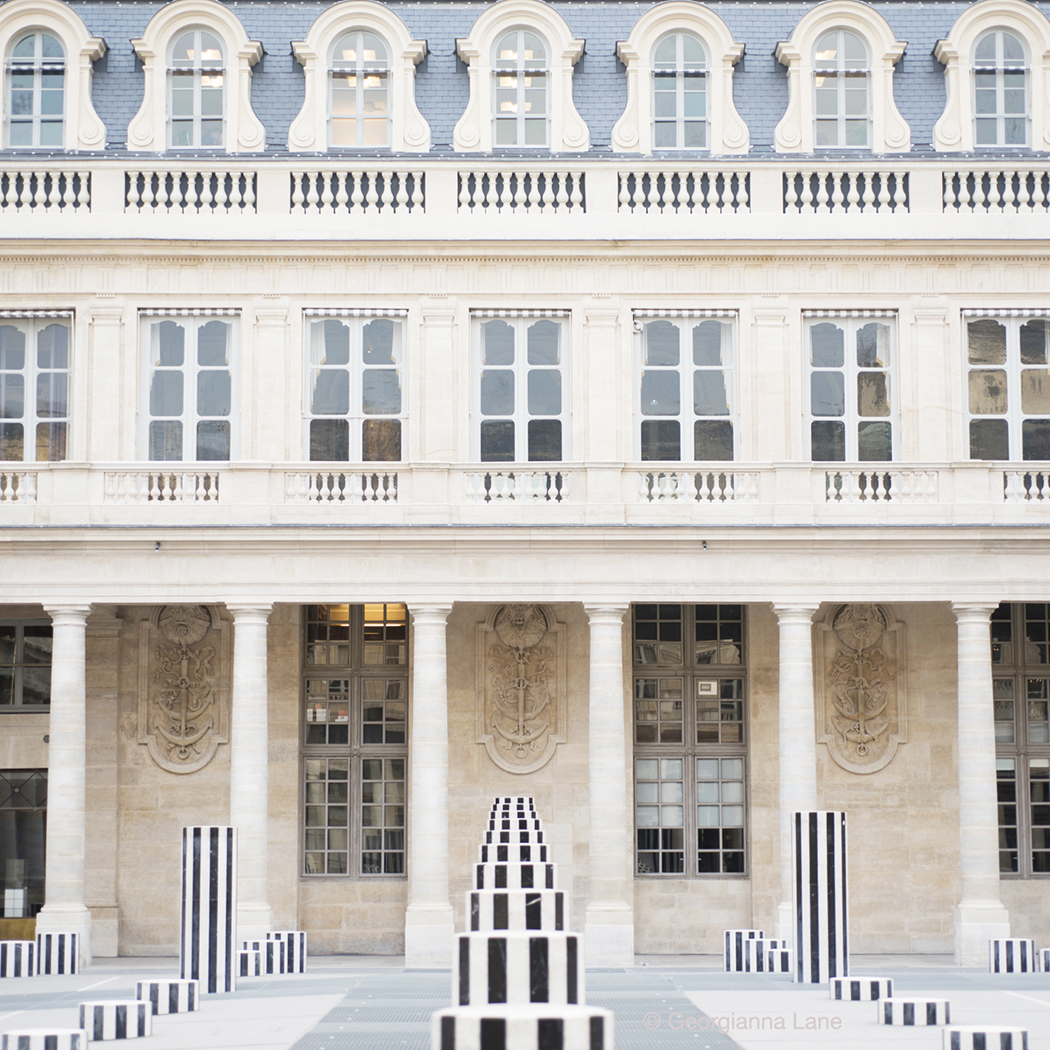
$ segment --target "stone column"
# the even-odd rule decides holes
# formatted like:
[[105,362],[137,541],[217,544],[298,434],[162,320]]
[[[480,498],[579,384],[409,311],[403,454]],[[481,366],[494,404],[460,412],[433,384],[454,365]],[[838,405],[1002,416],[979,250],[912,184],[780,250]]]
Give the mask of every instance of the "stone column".
[[775,936],[793,945],[792,912],[791,819],[794,812],[817,810],[816,756],[812,642],[812,619],[818,604],[773,604],[779,625],[779,798],[781,897],[775,920]]
[[448,731],[446,631],[451,604],[412,607],[412,683],[409,749],[409,812],[408,866],[409,890],[405,922],[405,967],[451,966],[454,928],[449,879]]
[[273,915],[268,899],[268,718],[267,627],[272,605],[267,603],[226,604],[234,623],[234,642],[230,744],[231,785],[230,790],[230,824],[238,830],[238,871],[236,948],[245,940],[263,940],[273,925]]
[[633,825],[627,799],[628,767],[624,687],[623,619],[628,605],[585,605],[590,625],[589,740],[589,856],[590,892],[585,914],[585,951],[588,966],[630,966],[634,964],[634,930],[631,832]]
[[988,957],[988,940],[1010,936],[1009,914],[1001,902],[998,848],[998,821],[990,629],[989,619],[995,605],[952,603],[957,623],[958,711],[958,763],[961,897],[954,914],[955,959],[959,965],[983,965]]
[[87,966],[91,959],[91,915],[85,904],[86,722],[86,622],[90,605],[47,606],[53,625],[53,641],[50,716],[45,882],[45,903],[37,919],[37,932],[72,931],[80,934],[80,963]]

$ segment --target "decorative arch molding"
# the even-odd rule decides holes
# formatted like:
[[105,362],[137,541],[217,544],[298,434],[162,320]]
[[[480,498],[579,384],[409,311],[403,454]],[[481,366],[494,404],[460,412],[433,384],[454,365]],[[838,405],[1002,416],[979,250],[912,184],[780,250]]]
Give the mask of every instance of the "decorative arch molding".
[[393,151],[424,152],[430,149],[430,128],[417,107],[414,95],[415,66],[427,55],[426,41],[413,39],[406,25],[393,11],[371,0],[347,0],[323,11],[312,25],[305,40],[292,43],[293,53],[304,69],[306,91],[303,107],[289,128],[288,147],[291,152],[328,150],[327,126],[329,54],[340,34],[350,30],[361,29],[376,33],[386,41],[391,50],[391,141],[389,149]]
[[501,770],[524,775],[542,768],[554,755],[557,745],[567,740],[567,710],[566,627],[555,619],[552,609],[542,604],[511,603],[493,606],[485,620],[476,626],[476,679],[475,692],[476,742],[483,745],[491,759]]
[[653,50],[660,39],[671,32],[691,32],[703,42],[708,55],[709,131],[709,151],[712,155],[746,153],[749,149],[749,130],[737,111],[733,99],[733,68],[744,54],[744,44],[735,42],[727,25],[714,11],[691,0],[669,0],[648,10],[635,24],[627,40],[618,42],[616,52],[626,68],[628,96],[625,110],[612,130],[612,143],[615,152],[652,153],[651,87]]
[[816,623],[814,681],[816,700],[818,742],[825,744],[832,759],[842,768],[856,774],[872,774],[890,764],[900,744],[907,742],[907,703],[905,637],[904,625],[896,620],[889,606],[867,603],[851,603],[833,606],[825,618]]
[[[6,78],[6,58],[15,39],[27,30],[44,30],[59,38],[66,52],[66,112],[63,130],[63,148],[67,150],[99,150],[105,147],[106,134],[105,127],[95,111],[91,97],[93,65],[107,50],[103,38],[91,36],[84,22],[74,10],[59,0],[8,0],[0,10],[0,79]],[[3,98],[7,98],[7,85],[0,83]]]
[[539,0],[499,0],[477,18],[467,38],[457,39],[457,53],[468,67],[470,93],[467,108],[453,130],[454,150],[466,152],[490,152],[493,148],[492,121],[492,51],[499,36],[511,28],[521,27],[536,31],[545,38],[550,50],[550,152],[587,151],[590,143],[588,128],[575,108],[572,95],[573,67],[583,54],[584,40],[574,39],[566,22],[556,10]]
[[[933,139],[934,148],[939,151],[970,151],[974,149],[973,96],[971,85],[972,55],[977,39],[991,29],[1005,29],[1022,38],[1028,50],[1030,65],[1030,107],[1031,148],[1038,151],[1050,150],[1050,21],[1038,8],[1022,0],[981,0],[965,9],[953,25],[947,38],[937,41],[933,55],[945,66],[946,98],[945,110],[934,126]],[[995,146],[1001,150],[1021,147]]]
[[158,11],[147,25],[142,38],[130,41],[144,68],[144,95],[140,109],[129,125],[127,143],[128,150],[162,152],[167,149],[166,79],[168,50],[177,34],[196,25],[206,28],[221,38],[227,51],[225,151],[229,153],[262,151],[265,145],[265,130],[251,106],[251,69],[263,55],[261,42],[249,40],[242,23],[231,10],[216,0],[173,0]]
[[787,68],[789,95],[787,111],[775,129],[774,144],[778,152],[814,152],[813,75],[813,53],[816,42],[825,31],[838,28],[849,29],[863,36],[871,52],[871,118],[872,140],[869,148],[873,153],[910,151],[910,128],[897,109],[893,95],[893,70],[906,49],[906,42],[898,41],[885,18],[871,7],[856,0],[827,0],[810,10],[799,20],[789,41],[778,42],[774,56]]

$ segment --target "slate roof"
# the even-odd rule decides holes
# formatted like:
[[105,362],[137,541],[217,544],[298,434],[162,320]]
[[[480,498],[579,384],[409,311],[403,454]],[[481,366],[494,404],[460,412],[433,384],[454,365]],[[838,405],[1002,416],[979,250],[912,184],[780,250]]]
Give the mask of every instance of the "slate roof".
[[[771,153],[774,129],[787,105],[786,69],[772,56],[777,42],[788,39],[800,17],[815,4],[742,0],[707,5],[721,16],[746,51],[734,74],[734,97],[739,114],[749,126],[753,153]],[[253,72],[252,105],[267,131],[267,151],[283,153],[289,125],[301,108],[304,95],[304,72],[291,53],[291,41],[304,39],[314,19],[331,4],[282,0],[233,0],[225,4],[238,15],[250,38],[263,42],[264,56]],[[613,126],[627,102],[624,68],[616,56],[616,43],[627,38],[635,22],[652,3],[578,0],[552,3],[577,37],[585,40],[585,51],[574,73],[574,101],[591,134],[592,151],[608,148]],[[431,126],[433,152],[450,151],[454,125],[468,103],[467,69],[455,54],[455,38],[466,36],[479,13],[489,5],[478,2],[392,2],[386,5],[404,21],[414,38],[427,40],[428,55],[416,70],[416,104]],[[898,108],[911,129],[913,150],[930,149],[933,126],[945,106],[944,68],[931,56],[935,42],[946,35],[967,3],[900,1],[873,4],[908,47],[894,74],[894,93]],[[127,127],[142,101],[143,73],[129,41],[138,37],[161,4],[112,0],[75,0],[71,3],[93,35],[104,37],[109,51],[95,66],[93,97],[96,110],[107,127],[108,149],[123,149]],[[1033,5],[1050,15],[1050,3]]]

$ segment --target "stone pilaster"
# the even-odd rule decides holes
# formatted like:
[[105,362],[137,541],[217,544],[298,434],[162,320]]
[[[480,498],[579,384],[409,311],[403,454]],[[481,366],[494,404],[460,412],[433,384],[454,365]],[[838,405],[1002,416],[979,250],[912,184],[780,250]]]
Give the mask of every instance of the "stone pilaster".
[[1009,914],[1001,902],[998,847],[998,821],[990,628],[990,617],[995,605],[952,603],[957,623],[958,711],[958,759],[961,897],[954,915],[955,959],[961,965],[983,965],[988,957],[988,940],[1010,936]]
[[623,621],[628,605],[585,605],[590,624],[589,771],[589,857],[590,893],[585,915],[585,950],[588,965],[634,965],[634,929],[631,833],[633,824],[627,802],[628,753],[626,731],[623,661]]
[[793,944],[792,919],[791,818],[794,812],[817,810],[816,755],[813,668],[812,617],[818,608],[817,604],[794,603],[773,605],[779,624],[779,801],[781,896],[775,920],[775,937]]
[[263,940],[274,923],[268,892],[268,722],[267,627],[272,604],[226,604],[234,623],[234,644],[230,742],[230,824],[237,829],[237,945],[244,940]]
[[446,631],[451,604],[412,607],[412,705],[409,746],[409,822],[408,867],[409,891],[405,922],[405,967],[451,966],[454,929],[453,913],[450,901],[449,860],[448,725]]

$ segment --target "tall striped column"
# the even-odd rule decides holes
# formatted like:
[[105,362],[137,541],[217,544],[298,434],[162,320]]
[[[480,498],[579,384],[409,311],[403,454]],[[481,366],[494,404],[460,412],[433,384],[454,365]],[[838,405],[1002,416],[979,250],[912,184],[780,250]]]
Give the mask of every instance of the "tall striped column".
[[807,811],[792,813],[792,842],[793,920],[796,952],[794,981],[801,983],[827,983],[831,978],[848,976],[848,927],[846,849],[846,813],[833,811]]
[[198,980],[203,993],[231,992],[235,990],[237,881],[237,830],[233,827],[204,826],[183,828],[183,868],[180,954],[181,960],[180,978]]

